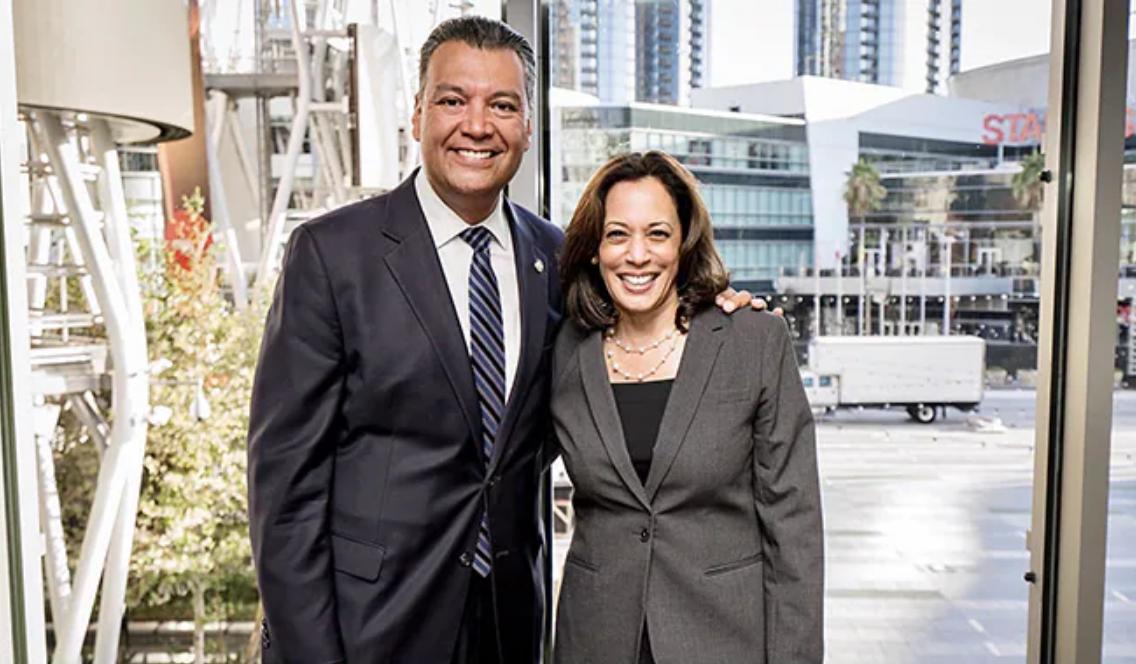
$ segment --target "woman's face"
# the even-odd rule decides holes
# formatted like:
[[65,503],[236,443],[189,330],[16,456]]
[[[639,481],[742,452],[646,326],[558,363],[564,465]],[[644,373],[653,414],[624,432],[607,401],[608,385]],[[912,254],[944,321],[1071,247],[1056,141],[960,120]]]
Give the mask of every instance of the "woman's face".
[[659,310],[677,299],[677,276],[682,239],[677,210],[668,190],[657,178],[647,177],[633,181],[623,181],[610,188],[605,201],[605,216],[598,256],[599,271],[614,304],[621,314],[638,316]]

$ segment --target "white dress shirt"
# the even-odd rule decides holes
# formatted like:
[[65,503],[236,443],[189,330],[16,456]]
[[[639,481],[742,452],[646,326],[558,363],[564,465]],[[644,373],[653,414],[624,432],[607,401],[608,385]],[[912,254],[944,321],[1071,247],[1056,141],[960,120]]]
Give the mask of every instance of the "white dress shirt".
[[[470,342],[469,277],[474,249],[458,235],[470,226],[438,196],[423,171],[419,170],[415,178],[414,186],[425,218],[436,248],[453,304],[469,351]],[[505,383],[506,395],[510,394],[519,358],[521,334],[520,305],[517,273],[511,231],[503,207],[503,197],[500,197],[491,215],[477,224],[490,231],[494,239],[490,244],[490,263],[496,276],[501,303],[505,354]]]

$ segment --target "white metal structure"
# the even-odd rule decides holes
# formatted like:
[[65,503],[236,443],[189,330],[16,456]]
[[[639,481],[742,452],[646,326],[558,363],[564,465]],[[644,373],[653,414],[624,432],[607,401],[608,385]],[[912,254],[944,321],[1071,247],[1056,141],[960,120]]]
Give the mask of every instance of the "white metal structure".
[[[149,381],[145,327],[117,151],[106,120],[97,118],[81,122],[66,114],[34,110],[28,114],[30,160],[27,164],[33,210],[28,219],[28,293],[40,510],[46,545],[45,573],[56,635],[55,664],[78,661],[101,581],[102,588],[95,662],[108,663],[116,661],[147,429]],[[51,442],[63,408],[79,419],[102,454],[92,507],[73,579],[70,572],[53,469]],[[97,396],[110,383],[112,424],[99,410]],[[73,302],[69,287],[77,281],[82,297]]]
[[31,412],[32,402],[28,356],[28,336],[24,248],[20,242],[26,209],[26,196],[19,174],[19,166],[23,158],[23,133],[15,108],[16,82],[12,4],[4,0],[0,0],[0,186],[0,322],[0,445],[2,449],[0,483],[4,509],[0,510],[0,525],[6,535],[0,553],[0,662],[42,662],[47,660],[40,564],[39,524],[34,478],[19,469],[35,467],[35,448],[26,442],[31,440]]
[[[341,14],[342,2],[334,0],[319,0],[316,10],[316,24],[309,30],[305,11],[298,8],[298,3],[289,3],[291,14],[291,42],[298,84],[298,91],[280,178],[269,215],[256,270],[258,277],[273,274],[278,263],[283,242],[286,237],[285,226],[294,186],[297,163],[305,138],[309,136],[318,164],[316,184],[308,211],[315,212],[336,207],[346,202],[350,151],[343,148],[348,144],[346,119],[348,112],[345,73],[348,64],[344,45],[348,36],[343,26],[330,27],[336,22],[334,17]],[[258,278],[258,288],[270,287],[272,279]],[[326,97],[329,82],[335,99],[328,101]],[[330,81],[325,79],[325,64],[331,73]]]
[[[3,98],[22,110],[25,127],[2,127],[6,147],[18,145],[11,137],[26,136],[21,198],[27,201],[17,233],[7,218],[5,240],[24,249],[23,315],[28,323],[19,358],[29,375],[31,427],[18,443],[28,460],[21,465],[25,477],[36,480],[33,500],[22,486],[23,501],[39,507],[39,532],[24,530],[23,537],[44,547],[22,561],[33,570],[42,556],[55,645],[51,660],[56,664],[78,663],[98,597],[99,602],[94,659],[98,664],[116,663],[149,416],[149,377],[145,327],[118,148],[119,143],[150,142],[187,135],[192,118],[187,12],[180,0],[121,0],[94,4],[76,0],[14,0],[12,38],[18,95]],[[68,559],[53,463],[53,444],[61,418],[72,419],[99,453],[99,469],[77,561]],[[26,592],[25,614],[41,620],[43,596]],[[24,652],[27,661],[42,662],[47,658],[32,646]],[[150,66],[142,70],[134,66],[143,58]]]
[[226,258],[225,266],[237,310],[243,310],[249,301],[248,284],[241,255],[239,242],[229,212],[224,182],[219,160],[221,144],[227,128],[231,131],[241,170],[250,193],[254,195],[256,191],[247,150],[236,127],[235,110],[226,94],[218,89],[209,92],[207,105],[208,127],[206,141],[211,207],[213,214],[214,234],[225,251]]
[[[378,191],[359,180],[360,139],[367,115],[356,106],[361,86],[369,92],[395,92],[406,110],[413,104],[402,49],[398,47],[397,26],[405,10],[403,0],[384,1],[393,29],[389,34],[368,23],[349,28],[349,21],[377,17],[360,15],[360,3],[347,0],[301,0],[284,4],[247,0],[237,9],[250,6],[255,10],[227,17],[238,23],[255,13],[255,65],[252,71],[223,71],[207,73],[209,130],[208,147],[211,195],[218,236],[228,254],[227,266],[237,304],[242,307],[249,297],[248,269],[262,290],[271,287],[281,250],[292,227],[303,220]],[[258,242],[243,242],[231,218],[226,183],[238,183],[249,199],[257,200],[261,216]],[[367,135],[369,140],[390,147],[383,151],[398,161],[400,143],[406,146],[399,127],[409,127],[409,113],[381,124],[384,136]],[[252,159],[241,130],[240,103],[253,98],[258,106],[257,160]],[[372,80],[380,70],[398,80],[396,86]],[[417,159],[415,150],[401,150],[410,166]],[[398,65],[370,62],[375,58],[395,59]],[[241,177],[225,181],[226,173],[239,172]],[[287,117],[287,127],[277,126],[280,117]],[[246,261],[241,255],[251,255],[256,260]],[[366,31],[361,41],[357,31]],[[408,170],[404,163],[398,175]]]

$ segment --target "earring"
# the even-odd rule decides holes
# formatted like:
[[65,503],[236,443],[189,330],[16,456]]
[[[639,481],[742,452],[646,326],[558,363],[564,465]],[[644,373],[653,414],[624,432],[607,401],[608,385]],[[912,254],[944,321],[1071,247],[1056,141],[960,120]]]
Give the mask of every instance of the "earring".
[[597,256],[593,256],[590,261],[592,265],[598,265],[598,258]]

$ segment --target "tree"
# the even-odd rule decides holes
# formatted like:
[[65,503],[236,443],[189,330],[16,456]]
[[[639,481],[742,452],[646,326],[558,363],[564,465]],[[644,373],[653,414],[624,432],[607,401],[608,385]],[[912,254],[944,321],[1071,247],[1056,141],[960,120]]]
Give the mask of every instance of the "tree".
[[183,209],[177,217],[177,240],[162,244],[162,268],[142,274],[148,340],[156,375],[151,390],[155,426],[150,428],[131,568],[131,604],[163,605],[180,598],[191,597],[195,624],[195,662],[204,662],[204,629],[207,601],[233,588],[244,589],[251,595],[255,586],[248,540],[245,442],[249,398],[262,320],[259,306],[237,313],[220,288],[209,223],[202,217],[203,199],[199,194],[183,200]]
[[1021,161],[1021,170],[1014,174],[1011,185],[1013,195],[1023,210],[1034,212],[1039,210],[1042,202],[1044,184],[1041,179],[1041,175],[1045,168],[1045,158],[1043,152],[1035,151]]
[[877,210],[887,195],[887,190],[880,182],[880,174],[873,164],[862,157],[853,166],[846,181],[844,192],[844,199],[848,207],[850,216],[857,218],[862,222],[864,217],[870,212]]
[[[861,231],[858,246],[859,261],[861,266],[860,272],[861,292],[866,292],[866,277],[863,265],[866,239],[863,227],[865,215],[879,208],[887,194],[887,190],[880,182],[880,174],[873,164],[861,157],[852,167],[845,184],[844,199],[847,205],[850,217],[858,218],[861,226]],[[864,297],[858,299],[858,334],[865,334]]]

